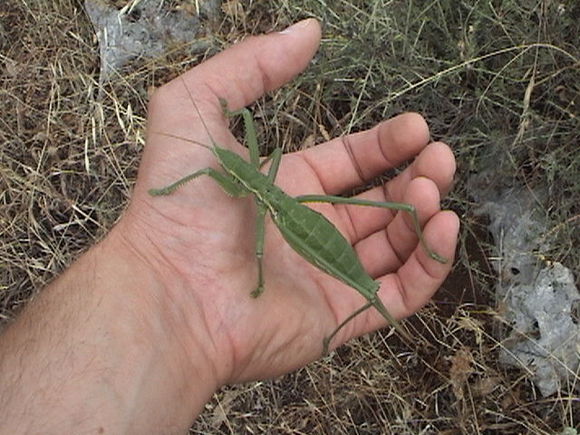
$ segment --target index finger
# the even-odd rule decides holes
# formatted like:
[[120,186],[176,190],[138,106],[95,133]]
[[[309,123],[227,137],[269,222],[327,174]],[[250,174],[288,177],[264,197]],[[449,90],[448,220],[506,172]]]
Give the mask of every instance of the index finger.
[[420,151],[428,145],[430,139],[428,126],[421,115],[414,113],[406,113],[383,122],[369,130],[333,139],[325,143],[298,153],[308,164],[318,177],[325,193],[330,194],[336,194],[366,183],[387,170],[393,168],[417,155]]

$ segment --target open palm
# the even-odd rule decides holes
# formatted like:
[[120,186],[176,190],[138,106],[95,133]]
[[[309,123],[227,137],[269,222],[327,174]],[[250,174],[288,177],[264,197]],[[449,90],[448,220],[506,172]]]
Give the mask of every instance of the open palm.
[[[310,265],[289,247],[271,221],[267,221],[264,263],[265,293],[257,299],[249,297],[256,285],[255,230],[256,208],[252,198],[230,198],[210,177],[200,177],[168,196],[151,198],[146,190],[163,187],[192,172],[207,167],[220,168],[211,152],[190,141],[210,144],[212,140],[247,157],[247,150],[232,137],[217,98],[225,98],[232,110],[246,106],[265,93],[281,86],[304,68],[317,48],[321,32],[315,21],[309,20],[291,32],[248,39],[167,84],[154,95],[150,107],[148,140],[134,196],[123,225],[142,257],[157,271],[176,317],[176,323],[187,347],[188,336],[205,335],[210,352],[219,360],[218,374],[222,383],[274,376],[296,368],[321,356],[323,338],[353,311],[363,305],[364,299],[354,290]],[[459,221],[453,213],[439,211],[439,199],[450,188],[455,168],[452,152],[443,143],[430,143],[426,123],[418,114],[403,114],[370,130],[334,140],[302,152],[285,155],[275,183],[292,196],[303,194],[338,194],[364,183],[388,169],[417,156],[412,165],[388,183],[364,193],[361,197],[378,201],[402,201],[416,204],[428,241],[442,256],[453,257]],[[379,295],[391,313],[398,318],[407,317],[426,303],[449,272],[451,261],[444,265],[431,260],[419,245],[409,216],[371,207],[315,204],[311,205],[332,221],[354,246],[368,273],[382,283]],[[369,310],[345,327],[333,342],[334,346],[384,325],[383,317]]]

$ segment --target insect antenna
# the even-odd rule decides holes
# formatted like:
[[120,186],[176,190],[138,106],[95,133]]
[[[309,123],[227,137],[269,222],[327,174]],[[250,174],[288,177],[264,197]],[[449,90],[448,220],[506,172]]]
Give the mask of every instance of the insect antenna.
[[157,132],[157,134],[158,134],[175,139],[183,141],[197,145],[207,149],[211,151],[213,150],[213,147],[207,145],[199,141],[181,136],[175,135],[169,133],[161,132]]
[[[188,88],[187,84],[183,78],[184,77],[180,77],[192,104],[203,126],[206,131],[211,143],[214,147],[218,145],[217,144],[212,135],[210,130],[207,125],[197,104],[194,99],[190,89]],[[211,149],[206,144],[205,147]],[[198,141],[197,144],[201,145]]]
[[169,133],[163,132],[156,132],[159,134],[175,139],[198,145],[211,151],[213,151],[213,149],[217,144],[212,135],[210,130],[207,125],[198,106],[193,97],[193,95],[187,85],[184,79],[182,77],[181,79],[192,104],[204,128],[207,133],[211,143],[213,147],[199,141],[181,136],[175,135]]

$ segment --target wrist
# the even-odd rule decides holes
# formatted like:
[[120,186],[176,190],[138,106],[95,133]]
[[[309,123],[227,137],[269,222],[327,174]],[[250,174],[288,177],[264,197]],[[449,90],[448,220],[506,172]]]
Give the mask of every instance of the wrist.
[[[125,337],[119,337],[139,355],[148,354],[151,372],[143,371],[143,378],[152,383],[147,398],[151,403],[161,404],[170,408],[163,410],[167,422],[184,421],[190,424],[219,386],[215,356],[210,353],[211,345],[208,341],[199,307],[192,307],[188,312],[192,318],[186,318],[183,308],[171,297],[184,286],[175,275],[169,274],[165,268],[151,265],[151,258],[143,254],[143,249],[137,249],[133,238],[127,237],[128,232],[124,222],[120,222],[100,245],[96,246],[94,254],[102,263],[103,274],[123,280],[113,286],[112,297],[119,305],[119,315],[129,317],[127,328],[119,333]],[[171,413],[180,411],[184,413],[181,419]]]
[[224,325],[222,308],[223,282],[216,276],[215,265],[204,262],[205,257],[200,257],[207,248],[192,249],[190,245],[196,246],[188,237],[195,237],[199,233],[193,228],[184,233],[177,231],[166,222],[159,222],[157,215],[145,207],[130,206],[123,219],[111,232],[108,237],[111,243],[122,247],[113,250],[122,250],[136,262],[135,270],[143,270],[142,275],[147,277],[141,298],[145,306],[143,309],[150,317],[158,319],[163,324],[163,328],[181,351],[179,358],[183,361],[185,366],[191,365],[190,371],[198,371],[201,364],[206,377],[210,378],[215,390],[233,379],[232,373],[235,368],[235,351],[228,329]]
[[204,343],[191,337],[185,343],[175,330],[162,297],[163,289],[155,275],[128,247],[115,229],[105,240],[88,251],[61,276],[44,290],[0,337],[0,417],[4,428],[12,433],[35,432],[42,428],[43,433],[98,431],[118,433],[165,433],[184,432],[217,388],[211,363],[204,350]]

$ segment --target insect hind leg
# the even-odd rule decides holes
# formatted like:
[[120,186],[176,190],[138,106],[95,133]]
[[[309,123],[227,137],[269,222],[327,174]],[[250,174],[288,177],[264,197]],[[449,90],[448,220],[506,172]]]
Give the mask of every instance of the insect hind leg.
[[365,311],[373,306],[373,302],[368,302],[351,314],[343,321],[336,328],[330,335],[324,338],[323,343],[323,355],[327,355],[329,351],[329,346],[332,340],[340,330],[354,318]]
[[411,216],[416,234],[422,247],[429,257],[438,262],[443,264],[447,263],[448,259],[439,254],[429,247],[423,235],[416,210],[414,206],[406,203],[390,202],[380,202],[354,198],[349,198],[327,195],[302,195],[295,198],[298,202],[302,203],[317,202],[339,204],[346,204],[384,208],[407,212]]

